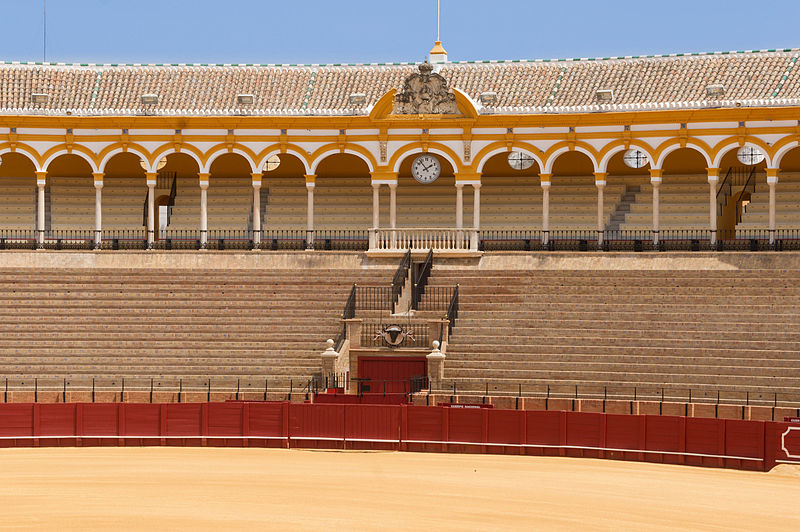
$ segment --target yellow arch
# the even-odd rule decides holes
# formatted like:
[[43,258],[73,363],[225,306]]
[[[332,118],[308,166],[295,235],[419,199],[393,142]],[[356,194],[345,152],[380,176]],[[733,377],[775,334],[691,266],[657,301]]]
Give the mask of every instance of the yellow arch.
[[347,143],[342,144],[336,143],[331,143],[322,146],[313,152],[310,157],[311,162],[310,169],[310,173],[314,174],[319,164],[327,157],[336,153],[349,153],[358,157],[366,162],[370,172],[374,171],[378,165],[373,155],[365,148],[357,144]]
[[19,152],[25,155],[34,165],[36,171],[42,171],[43,169],[42,163],[44,158],[33,148],[25,143],[18,142],[12,143],[8,142],[4,142],[0,144],[0,155],[7,153],[15,153]]
[[[732,136],[724,139],[717,143],[712,150],[712,168],[718,168],[724,155],[728,153],[730,149],[741,145],[741,137],[737,136]],[[758,138],[750,136],[744,136],[744,144],[748,144],[759,147],[766,156],[767,167],[771,167],[772,158],[771,149],[764,141]]]
[[544,167],[541,173],[552,174],[552,169],[558,157],[569,151],[579,151],[589,157],[596,171],[598,167],[598,153],[592,146],[582,141],[561,141],[550,147],[544,154]]
[[539,167],[540,173],[544,166],[542,157],[543,151],[529,143],[518,141],[512,141],[510,144],[505,141],[496,141],[484,147],[477,153],[473,159],[472,168],[476,172],[481,172],[483,167],[490,158],[499,153],[511,151],[516,148],[532,156]]
[[656,163],[650,166],[654,169],[661,169],[664,161],[667,155],[676,149],[684,147],[689,147],[700,153],[706,160],[708,167],[712,167],[713,160],[710,154],[712,150],[708,144],[701,140],[694,137],[686,137],[685,139],[679,138],[668,139],[658,146],[655,153]]
[[202,172],[203,166],[203,153],[193,145],[182,143],[179,150],[175,147],[174,143],[160,145],[152,154],[151,159],[149,162],[151,169],[155,167],[159,160],[168,155],[174,153],[185,153],[195,159],[198,165],[198,172]]
[[310,173],[311,162],[307,153],[304,148],[292,143],[287,143],[285,144],[274,144],[269,146],[258,153],[254,158],[257,169],[262,169],[267,159],[272,155],[284,153],[288,153],[298,158],[304,166],[306,173]]
[[133,153],[138,155],[144,159],[147,163],[152,154],[145,148],[139,144],[129,142],[124,144],[120,142],[116,142],[104,148],[97,156],[100,171],[104,172],[107,165],[113,157],[121,153]]
[[640,149],[646,153],[649,158],[651,166],[655,163],[653,148],[645,143],[637,139],[618,139],[607,144],[598,153],[599,160],[598,167],[600,172],[606,172],[608,164],[613,156],[622,151],[632,146]]
[[424,144],[421,142],[412,142],[395,151],[389,161],[387,166],[395,172],[398,172],[400,165],[405,158],[407,153],[415,151],[435,153],[444,157],[453,167],[455,173],[469,172],[468,167],[464,167],[459,156],[450,148],[443,144],[435,142],[429,142]]
[[800,135],[790,135],[783,138],[777,142],[772,146],[772,152],[770,155],[773,167],[774,168],[779,168],[783,158],[788,152],[795,148],[800,147]]
[[98,161],[93,153],[87,148],[78,144],[69,145],[65,144],[59,144],[46,151],[42,156],[43,162],[42,167],[45,171],[52,162],[59,156],[72,154],[80,157],[86,161],[90,166],[93,173],[99,172]]
[[220,156],[225,154],[232,153],[238,154],[247,160],[251,167],[251,172],[256,172],[256,157],[254,152],[249,148],[243,145],[236,143],[220,143],[210,148],[205,152],[203,161],[204,165],[204,172],[210,172],[211,166],[214,160]]

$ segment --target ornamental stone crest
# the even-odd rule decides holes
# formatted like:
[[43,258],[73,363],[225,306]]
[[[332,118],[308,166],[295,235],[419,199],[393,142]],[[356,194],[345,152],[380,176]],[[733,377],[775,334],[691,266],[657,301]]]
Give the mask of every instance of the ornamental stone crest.
[[458,114],[458,109],[454,93],[449,89],[448,84],[444,77],[437,73],[433,73],[433,66],[426,62],[419,65],[419,73],[412,74],[406,78],[402,91],[395,98],[394,114]]

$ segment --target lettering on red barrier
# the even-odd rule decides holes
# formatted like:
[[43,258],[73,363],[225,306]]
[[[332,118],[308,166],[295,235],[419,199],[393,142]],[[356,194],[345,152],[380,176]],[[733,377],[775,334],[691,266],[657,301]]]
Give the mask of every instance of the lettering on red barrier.
[[788,458],[800,459],[800,426],[791,426],[786,428],[786,429],[781,436],[781,443],[782,449]]
[[784,420],[784,422],[793,423],[800,423],[800,417],[785,417]]
[[444,403],[438,403],[437,407],[438,406],[450,408],[471,409],[493,409],[494,405],[492,404],[466,404]]

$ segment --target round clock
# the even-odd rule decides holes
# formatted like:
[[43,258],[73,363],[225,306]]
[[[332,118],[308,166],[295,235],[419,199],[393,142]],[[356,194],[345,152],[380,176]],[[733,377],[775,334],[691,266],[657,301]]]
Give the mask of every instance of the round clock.
[[438,159],[433,155],[425,153],[416,157],[412,163],[411,170],[413,176],[419,183],[428,184],[433,182],[440,176],[441,170],[441,165]]
[[507,160],[509,165],[512,169],[517,170],[525,170],[529,168],[533,165],[534,161],[532,157],[526,153],[517,151],[513,151],[508,153]]
[[739,148],[737,152],[737,157],[740,162],[746,165],[757,165],[765,159],[765,154],[760,149],[747,145]]
[[647,165],[649,161],[647,154],[640,150],[636,149],[629,149],[623,156],[623,160],[626,166],[631,168],[638,169],[642,168]]

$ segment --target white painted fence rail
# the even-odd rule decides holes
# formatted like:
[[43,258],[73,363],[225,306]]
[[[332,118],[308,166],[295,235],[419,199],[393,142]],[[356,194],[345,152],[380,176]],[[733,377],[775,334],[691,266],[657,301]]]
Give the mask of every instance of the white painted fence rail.
[[370,246],[372,250],[417,250],[422,251],[429,250],[478,251],[478,235],[475,229],[425,228],[406,228],[388,229],[380,228],[371,230]]

